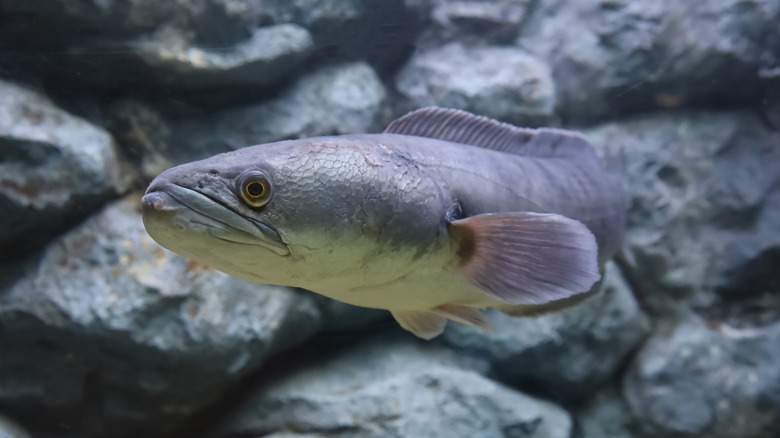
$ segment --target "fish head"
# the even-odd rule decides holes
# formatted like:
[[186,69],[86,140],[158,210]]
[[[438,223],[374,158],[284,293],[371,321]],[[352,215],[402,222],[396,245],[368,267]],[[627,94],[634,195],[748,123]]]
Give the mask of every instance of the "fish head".
[[274,167],[266,160],[254,158],[250,161],[246,153],[225,153],[203,160],[180,165],[166,170],[152,181],[142,199],[144,225],[150,236],[163,247],[189,258],[242,278],[255,277],[258,272],[278,270],[283,265],[282,260],[291,254],[288,244],[283,238],[273,217],[280,215],[270,204],[275,194]]
[[[440,217],[428,214],[423,221],[419,202],[405,203],[398,197],[399,183],[388,171],[380,151],[368,152],[364,144],[331,137],[296,140],[249,147],[167,169],[152,181],[143,198],[143,221],[150,236],[165,248],[237,277],[259,282],[313,288],[334,278],[336,288],[362,281],[354,275],[377,278],[366,267],[372,259],[381,258],[386,262],[373,266],[385,277],[403,269],[397,258],[387,256],[388,251],[402,247],[401,241],[422,245],[437,233],[443,225]],[[426,185],[418,182],[414,187],[419,188]],[[401,187],[411,186],[406,180]]]

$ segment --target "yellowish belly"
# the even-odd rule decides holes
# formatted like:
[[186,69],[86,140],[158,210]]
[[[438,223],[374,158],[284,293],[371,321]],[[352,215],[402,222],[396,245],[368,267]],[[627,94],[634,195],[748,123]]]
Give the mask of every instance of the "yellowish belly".
[[469,283],[456,272],[446,268],[422,269],[388,282],[347,287],[325,289],[314,287],[308,289],[329,297],[352,305],[396,311],[429,310],[444,304],[457,304],[473,307],[481,308],[500,304]]

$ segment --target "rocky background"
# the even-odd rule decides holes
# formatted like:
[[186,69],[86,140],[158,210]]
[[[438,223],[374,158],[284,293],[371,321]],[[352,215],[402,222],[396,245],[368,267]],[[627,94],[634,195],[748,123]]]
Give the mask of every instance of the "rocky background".
[[[455,437],[780,437],[780,15],[780,0],[627,1],[623,0],[3,0],[0,4],[0,366],[0,437]],[[600,152],[620,157],[629,209],[626,248],[620,261],[609,265],[603,295],[567,311],[535,319],[515,319],[492,313],[496,331],[488,335],[452,323],[441,338],[425,343],[398,328],[385,312],[354,308],[301,291],[240,281],[161,249],[144,233],[139,214],[140,193],[151,178],[169,166],[252,144],[305,136],[380,131],[389,120],[424,104],[458,107],[524,126],[558,126],[583,130]]]

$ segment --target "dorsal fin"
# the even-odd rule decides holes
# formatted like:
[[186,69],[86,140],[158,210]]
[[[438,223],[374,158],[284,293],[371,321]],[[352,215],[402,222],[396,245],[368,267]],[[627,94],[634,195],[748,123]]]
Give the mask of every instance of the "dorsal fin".
[[390,123],[384,132],[389,133],[431,138],[480,147],[513,154],[543,157],[596,157],[592,148],[582,135],[572,131],[549,128],[531,129],[518,127],[489,118],[473,114],[462,110],[433,107],[427,107],[413,111]]

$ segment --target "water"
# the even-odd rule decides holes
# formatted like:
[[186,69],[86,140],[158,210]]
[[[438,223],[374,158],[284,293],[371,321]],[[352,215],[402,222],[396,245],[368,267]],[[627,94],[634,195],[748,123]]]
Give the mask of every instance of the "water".
[[[37,437],[316,437],[774,437],[780,428],[780,349],[780,281],[775,268],[780,260],[780,31],[780,3],[713,0],[692,3],[552,0],[432,0],[154,1],[32,2],[5,0],[0,17],[0,305],[0,412]],[[514,318],[490,310],[491,334],[451,322],[441,337],[424,342],[399,328],[386,311],[352,307],[305,291],[242,281],[158,247],[141,223],[140,198],[150,180],[168,167],[254,144],[321,135],[378,132],[407,111],[430,105],[460,108],[520,126],[569,128],[583,132],[598,152],[622,170],[627,207],[627,233],[622,254],[607,265],[603,293],[570,309],[537,318]],[[0,436],[25,436],[2,420]]]

